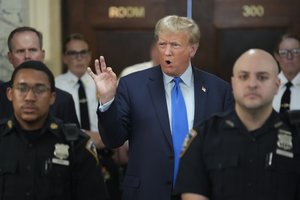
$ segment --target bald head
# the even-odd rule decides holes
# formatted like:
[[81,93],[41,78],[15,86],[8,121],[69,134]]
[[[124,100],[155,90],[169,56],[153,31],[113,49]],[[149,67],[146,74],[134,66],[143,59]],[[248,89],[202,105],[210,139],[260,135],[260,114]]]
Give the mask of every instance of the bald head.
[[234,97],[236,102],[235,107],[238,113],[245,112],[250,112],[255,111],[255,113],[260,113],[265,112],[270,113],[272,110],[272,101],[274,96],[277,92],[280,82],[278,76],[278,71],[279,71],[277,63],[271,54],[263,50],[257,49],[250,49],[241,55],[237,60],[234,65],[233,70],[233,75],[231,79]]
[[265,51],[260,49],[250,49],[242,54],[236,61],[233,67],[233,76],[235,75],[238,70],[242,70],[250,67],[254,67],[255,66],[259,68],[260,66],[263,70],[265,68],[271,70],[269,71],[277,75],[279,72],[279,68],[276,61],[273,57],[272,55]]

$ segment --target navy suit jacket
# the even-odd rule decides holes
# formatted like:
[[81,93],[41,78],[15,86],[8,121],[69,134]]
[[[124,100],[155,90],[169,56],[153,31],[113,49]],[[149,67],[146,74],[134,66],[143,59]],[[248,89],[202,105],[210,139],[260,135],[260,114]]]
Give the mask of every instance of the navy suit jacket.
[[[99,129],[103,142],[109,147],[114,148],[120,146],[128,139],[129,141],[129,159],[126,173],[123,184],[123,200],[170,200],[172,192],[172,182],[174,161],[172,139],[167,108],[163,78],[163,74],[160,67],[154,67],[149,69],[128,75],[120,79],[115,99],[109,109],[103,113],[98,111],[99,125]],[[207,118],[214,113],[221,112],[233,109],[233,101],[231,88],[229,84],[217,77],[206,72],[193,68],[195,95],[195,108],[194,125]],[[206,88],[206,92],[202,90],[202,87]]]
[[[54,103],[51,107],[50,109],[50,113],[54,116],[60,119],[65,123],[75,123],[79,126],[79,122],[77,118],[74,101],[71,95],[71,94],[57,88],[55,88],[56,95],[56,99]],[[13,114],[13,110],[11,102],[7,99],[6,92],[7,88],[11,86],[11,82],[9,81],[10,82],[1,83],[0,86],[0,119],[10,118]]]

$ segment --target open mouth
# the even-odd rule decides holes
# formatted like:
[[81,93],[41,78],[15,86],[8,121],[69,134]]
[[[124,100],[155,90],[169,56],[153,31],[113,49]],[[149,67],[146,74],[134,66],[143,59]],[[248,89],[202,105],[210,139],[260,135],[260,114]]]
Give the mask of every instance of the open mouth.
[[164,62],[168,63],[166,64],[171,64],[171,61],[168,60]]

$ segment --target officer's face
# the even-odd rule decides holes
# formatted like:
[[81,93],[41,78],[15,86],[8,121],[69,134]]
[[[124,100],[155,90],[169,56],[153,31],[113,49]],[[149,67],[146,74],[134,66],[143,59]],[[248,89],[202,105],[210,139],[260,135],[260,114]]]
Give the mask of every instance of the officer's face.
[[47,117],[49,110],[50,105],[54,104],[55,98],[55,92],[51,92],[50,88],[50,84],[49,80],[47,76],[44,72],[32,69],[21,69],[16,75],[12,87],[8,89],[7,94],[8,99],[12,102],[15,117],[24,130],[33,130],[40,129],[43,125]]
[[265,108],[272,109],[272,101],[274,96],[277,92],[280,82],[277,76],[278,70],[276,62],[271,55],[263,51],[256,50],[248,52],[241,57],[235,64],[232,79],[232,84],[234,97],[236,101],[236,109],[242,109],[248,111],[254,110],[255,111],[264,110]]

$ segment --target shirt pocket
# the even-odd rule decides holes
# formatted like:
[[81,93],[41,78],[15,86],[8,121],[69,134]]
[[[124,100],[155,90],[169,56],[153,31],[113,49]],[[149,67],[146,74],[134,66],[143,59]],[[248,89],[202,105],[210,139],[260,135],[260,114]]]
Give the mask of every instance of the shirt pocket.
[[273,158],[272,159],[272,164],[267,166],[266,169],[266,180],[265,178],[266,183],[263,185],[269,185],[270,187],[269,188],[265,188],[267,194],[268,193],[272,193],[277,197],[273,199],[296,199],[296,191],[298,191],[299,184],[300,180],[300,162],[299,157],[295,158],[286,157],[281,155],[274,154]]
[[227,155],[218,155],[216,156],[208,156],[207,160],[206,161],[206,166],[208,170],[210,179],[212,183],[212,194],[218,195],[215,197],[217,198],[232,197],[235,193],[236,195],[236,190],[239,189],[241,180],[241,176],[239,176],[240,172],[239,156],[237,155],[225,156]]
[[13,196],[17,193],[15,193],[16,186],[15,182],[17,170],[17,166],[16,162],[12,162],[12,160],[9,162],[5,162],[5,160],[2,160],[0,163],[0,200],[5,197],[8,196]]

